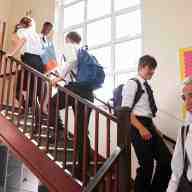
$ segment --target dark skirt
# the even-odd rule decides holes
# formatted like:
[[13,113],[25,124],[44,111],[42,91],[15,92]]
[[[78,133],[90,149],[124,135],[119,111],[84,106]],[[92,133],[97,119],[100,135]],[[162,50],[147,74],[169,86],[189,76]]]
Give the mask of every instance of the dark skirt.
[[[43,63],[40,56],[28,53],[23,53],[25,54],[21,56],[21,60],[27,65],[40,72],[43,73]],[[19,71],[18,73],[17,80],[16,93],[16,97],[18,101],[20,96],[20,95],[22,91],[26,91],[27,89],[28,73],[29,72],[25,70],[24,72],[23,87],[21,91],[21,77],[22,71]],[[32,73],[31,77],[30,84],[29,101],[30,106],[32,102],[32,101],[34,85],[34,75]],[[39,79],[38,81],[37,92],[37,96],[40,96],[41,85],[41,81]]]

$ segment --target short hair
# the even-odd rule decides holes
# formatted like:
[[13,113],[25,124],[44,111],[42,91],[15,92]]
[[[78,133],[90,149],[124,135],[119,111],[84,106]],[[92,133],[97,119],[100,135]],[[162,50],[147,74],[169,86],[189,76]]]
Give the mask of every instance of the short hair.
[[25,17],[21,18],[21,19],[19,23],[20,26],[24,28],[28,28],[30,25],[32,21],[33,20],[28,17]]
[[138,69],[139,67],[139,69],[144,67],[147,66],[152,69],[155,69],[157,66],[157,62],[155,58],[149,55],[146,55],[142,56],[139,60]]
[[51,22],[47,21],[43,23],[43,28],[46,27],[51,27],[52,29],[53,25]]
[[192,85],[192,76],[188,77],[183,81],[183,86],[190,85]]
[[13,34],[14,33],[15,33],[21,28],[20,24],[16,24],[14,28]]
[[66,38],[70,40],[72,43],[77,43],[78,45],[81,41],[81,37],[77,32],[73,31],[71,32],[69,32],[66,36]]

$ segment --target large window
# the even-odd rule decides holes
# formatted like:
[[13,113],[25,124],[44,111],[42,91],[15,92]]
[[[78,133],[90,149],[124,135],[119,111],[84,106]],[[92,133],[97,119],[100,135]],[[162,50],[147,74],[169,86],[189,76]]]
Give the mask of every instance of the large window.
[[96,91],[97,96],[107,101],[111,97],[113,88],[119,84],[124,83],[130,78],[137,74],[137,62],[142,53],[142,36],[141,7],[141,0],[56,0],[56,23],[57,33],[58,47],[61,49],[65,34],[70,31],[75,30],[81,34],[83,40],[82,45],[88,45],[90,51],[99,61],[104,68],[106,73],[106,77],[105,82],[102,88]]

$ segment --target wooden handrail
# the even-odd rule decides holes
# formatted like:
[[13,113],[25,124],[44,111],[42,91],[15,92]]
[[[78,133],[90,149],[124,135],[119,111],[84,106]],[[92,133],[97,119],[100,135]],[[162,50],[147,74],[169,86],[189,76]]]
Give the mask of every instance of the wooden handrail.
[[[115,172],[116,179],[121,182],[116,181],[116,190],[118,185],[119,191],[123,192],[127,189],[130,189],[130,181],[126,181],[130,179],[130,167],[131,161],[130,163],[131,158],[130,147],[130,141],[127,134],[128,121],[128,117],[129,113],[125,110],[120,111],[120,115],[115,116],[98,107],[88,100],[83,98],[66,88],[59,85],[57,85],[58,90],[65,93],[66,98],[70,96],[75,100],[75,111],[77,111],[78,103],[84,104],[86,110],[83,112],[87,113],[88,108],[95,111],[97,116],[96,121],[99,121],[99,115],[103,115],[106,120],[106,128],[107,132],[106,141],[107,146],[106,153],[106,157],[110,157],[106,160],[105,165],[109,163],[105,169],[100,171],[98,177],[97,169],[98,165],[97,164],[97,156],[95,159],[95,165],[94,169],[97,176],[94,181],[100,182],[99,180],[105,176],[107,172],[112,175],[112,171],[108,172],[115,161],[118,161],[117,165],[119,172]],[[29,77],[27,81],[27,88],[26,92],[29,93],[30,86],[29,81],[31,75],[34,75],[34,78],[42,80],[44,84],[48,82],[48,87],[50,87],[49,92],[49,99],[52,88],[51,81],[46,75],[40,73],[34,69],[12,57],[8,57],[8,59],[14,62],[17,66],[21,66],[21,70],[29,72]],[[118,148],[122,152],[118,153],[117,149],[113,154],[115,155],[110,158],[111,150],[110,147],[111,144],[110,139],[110,135],[111,123],[110,121],[114,122],[118,126],[117,130],[118,130]],[[48,183],[43,176],[38,173],[37,167],[30,168],[35,170],[35,174],[47,184],[49,185],[49,181]],[[50,102],[48,105],[48,111],[47,138],[49,138],[49,122],[50,110]],[[75,144],[73,144],[74,152],[73,158],[74,166],[76,163],[76,151]],[[57,152],[57,131],[55,131],[55,155]],[[83,166],[84,178],[87,176],[85,174],[87,170],[85,159]],[[106,186],[110,189],[110,179],[107,174],[106,181]],[[27,116],[25,114],[24,123],[24,127],[23,131],[25,132],[25,128],[27,121]],[[27,114],[28,110],[28,99],[25,105],[25,113]],[[48,140],[46,147],[47,152],[49,148],[49,139]],[[86,186],[87,180],[83,179],[83,186]],[[85,146],[83,150],[84,152],[86,151],[86,142],[84,142],[83,147]],[[84,127],[87,127],[87,119],[85,119]],[[37,97],[36,91],[34,91],[33,98]],[[76,125],[77,121],[76,116],[77,118],[77,112],[74,118],[76,122],[74,124]],[[75,133],[74,136],[74,141],[78,141]],[[84,131],[84,139],[88,133]],[[5,82],[5,77],[6,73],[4,72],[3,77]],[[56,109],[58,112],[58,101],[57,103]],[[35,106],[36,105],[32,105],[32,112]],[[8,142],[5,137],[3,142]],[[52,114],[52,115],[58,115],[57,111],[56,113]],[[75,130],[77,130],[77,126],[74,126]],[[53,186],[48,186],[51,190]],[[88,184],[88,190],[91,184]],[[2,54],[5,54],[5,52],[1,51]],[[98,129],[98,125],[94,126]],[[10,146],[15,150],[14,146]],[[55,129],[58,129],[57,124]],[[21,99],[19,99],[20,104],[21,103]],[[38,101],[41,102],[42,98]],[[18,72],[16,71],[16,77]],[[33,85],[37,88],[37,85]],[[21,85],[21,91],[23,86]],[[57,97],[59,99],[59,93]],[[26,98],[30,98],[27,95]],[[39,127],[41,130],[41,124]],[[98,156],[98,150],[96,154]],[[21,158],[25,158],[23,157],[20,155]],[[43,88],[41,90],[43,93]],[[19,97],[21,98],[21,93]],[[23,80],[20,81],[23,83]],[[58,116],[56,116],[57,120]],[[95,123],[98,124],[98,122]],[[67,126],[67,124],[64,125]],[[8,144],[11,145],[11,143]],[[20,153],[20,151],[17,152]]]
[[19,131],[18,131],[17,127],[0,115],[0,137],[2,141],[8,145],[10,149],[18,158],[22,160],[33,173],[40,178],[42,182],[46,183],[47,186],[50,190],[52,192],[71,191],[69,192],[80,192],[82,187],[70,176],[61,169],[52,161],[47,158],[30,140],[23,136],[23,134]]
[[118,159],[121,153],[122,149],[120,147],[116,147],[116,148],[112,154],[105,162],[101,167],[97,173],[93,180],[90,181],[86,188],[83,189],[83,192],[91,192],[97,187],[108,172],[112,166]]
[[[6,26],[6,22],[2,22],[2,31],[0,28],[1,31],[0,32],[1,36],[0,34],[1,39],[0,40],[0,48],[1,50],[4,46],[5,36]],[[1,21],[0,24],[1,26]]]

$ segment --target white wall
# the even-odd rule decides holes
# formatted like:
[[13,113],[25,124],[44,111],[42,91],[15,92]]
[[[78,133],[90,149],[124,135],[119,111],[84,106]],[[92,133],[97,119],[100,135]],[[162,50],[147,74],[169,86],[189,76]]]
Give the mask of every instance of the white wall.
[[9,16],[11,3],[11,0],[1,0],[0,11],[0,20],[2,20],[7,21]]
[[163,112],[159,113],[160,118],[158,117],[157,119],[159,127],[170,136],[175,138],[177,134],[177,130],[180,126],[180,122],[174,118],[176,117],[181,120],[181,110],[180,89],[179,59],[179,48],[192,46],[192,27],[191,23],[192,19],[192,0],[163,0],[159,1],[149,0],[144,0],[143,3],[144,13],[143,11],[144,19],[143,23],[144,39],[144,53],[148,53],[151,54],[157,58],[159,66],[158,67],[157,72],[152,83],[155,88],[155,93],[157,97],[158,101],[158,105],[161,110],[165,111],[174,116],[174,117],[170,116]]
[[[4,21],[7,22],[9,21],[10,12],[11,8],[11,0],[1,0],[0,9],[0,22]],[[6,36],[5,38],[4,47],[6,44],[6,40],[7,42]],[[6,32],[8,31],[8,27],[6,25]]]

